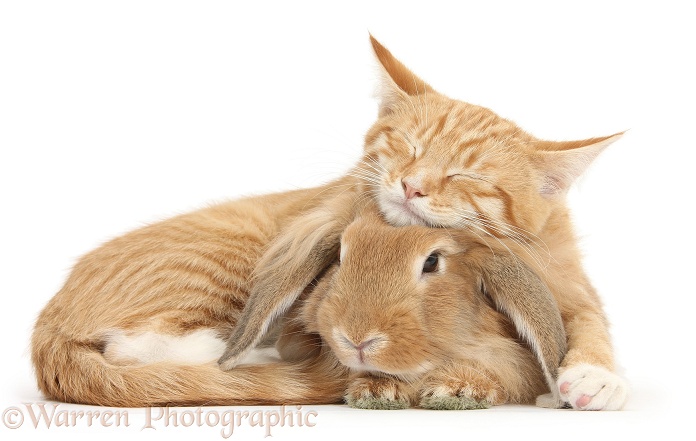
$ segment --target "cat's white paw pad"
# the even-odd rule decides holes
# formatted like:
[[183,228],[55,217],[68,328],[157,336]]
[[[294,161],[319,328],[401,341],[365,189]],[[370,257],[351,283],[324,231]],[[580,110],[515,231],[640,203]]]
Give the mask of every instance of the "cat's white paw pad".
[[628,386],[625,380],[616,374],[602,367],[588,364],[583,364],[567,368],[560,376],[557,382],[562,400],[570,404],[574,409],[585,410],[618,410],[622,408],[626,401],[628,394]]

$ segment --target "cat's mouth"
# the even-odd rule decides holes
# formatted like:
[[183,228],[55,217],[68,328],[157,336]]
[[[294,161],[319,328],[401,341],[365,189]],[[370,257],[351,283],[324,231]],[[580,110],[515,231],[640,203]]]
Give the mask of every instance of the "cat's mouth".
[[383,213],[388,219],[391,224],[404,226],[409,225],[415,225],[432,226],[426,217],[422,214],[407,200],[390,199],[381,204]]
[[408,200],[401,204],[402,209],[405,213],[405,214],[409,216],[415,220],[414,224],[421,224],[429,226],[429,223],[424,216],[417,212],[409,202]]

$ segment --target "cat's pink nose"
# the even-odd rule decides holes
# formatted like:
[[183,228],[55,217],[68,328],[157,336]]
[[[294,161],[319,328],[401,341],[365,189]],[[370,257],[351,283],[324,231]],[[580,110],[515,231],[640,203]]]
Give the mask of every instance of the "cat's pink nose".
[[408,201],[409,200],[415,197],[420,197],[424,196],[424,195],[421,190],[413,186],[406,182],[406,180],[402,180],[402,186],[406,197]]

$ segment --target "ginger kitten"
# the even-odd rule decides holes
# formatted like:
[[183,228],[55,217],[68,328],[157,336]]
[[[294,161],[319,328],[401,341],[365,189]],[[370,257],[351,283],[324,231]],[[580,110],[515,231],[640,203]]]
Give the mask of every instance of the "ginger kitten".
[[[373,38],[371,42],[384,73],[379,118],[366,136],[364,157],[346,176],[321,187],[230,202],[169,219],[132,232],[107,243],[80,259],[63,287],[39,315],[32,338],[32,358],[40,390],[52,400],[129,407],[169,404],[265,404],[295,402],[327,403],[340,401],[345,389],[345,369],[313,359],[254,370],[246,366],[224,373],[213,363],[216,358],[225,370],[243,364],[244,358],[303,291],[335,259],[342,230],[365,208],[374,202],[386,220],[395,225],[417,224],[467,229],[482,236],[494,237],[542,276],[558,302],[568,337],[568,349],[557,385],[563,399],[577,409],[619,409],[626,399],[626,382],[616,374],[607,322],[599,299],[583,271],[564,196],[571,183],[603,149],[621,135],[570,142],[541,141],[487,109],[445,97],[409,71]],[[563,403],[547,402],[538,404],[557,406]]]
[[[616,372],[608,324],[600,299],[584,272],[565,197],[567,191],[574,181],[608,145],[620,138],[622,134],[576,141],[546,141],[535,137],[488,109],[446,97],[416,76],[371,36],[372,45],[383,72],[379,118],[366,134],[363,158],[350,173],[360,197],[374,200],[385,219],[393,225],[419,225],[467,229],[476,234],[495,238],[542,276],[558,302],[568,338],[568,352],[563,362],[558,387],[564,403],[539,401],[538,405],[555,406],[566,404],[578,409],[620,409],[627,398],[627,384]],[[310,215],[300,218],[275,239],[255,270],[261,282],[254,286],[238,326],[229,338],[226,351],[219,361],[224,369],[230,369],[256,344],[275,318],[283,314],[307,284],[329,264],[337,248],[336,233],[318,237],[310,232],[329,223],[340,229],[346,227],[350,212],[327,200],[334,206],[325,205]]]

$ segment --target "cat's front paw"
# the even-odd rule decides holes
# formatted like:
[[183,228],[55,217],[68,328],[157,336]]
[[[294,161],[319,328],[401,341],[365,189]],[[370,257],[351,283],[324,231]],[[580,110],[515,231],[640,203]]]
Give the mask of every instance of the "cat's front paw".
[[560,393],[561,399],[569,404],[573,409],[584,410],[620,410],[624,405],[628,396],[628,384],[623,378],[603,367],[587,364],[581,364],[564,369],[557,382]]
[[346,403],[353,408],[386,410],[404,409],[410,407],[409,392],[409,387],[395,379],[385,377],[369,376],[363,376],[355,379],[349,386],[345,398]]

